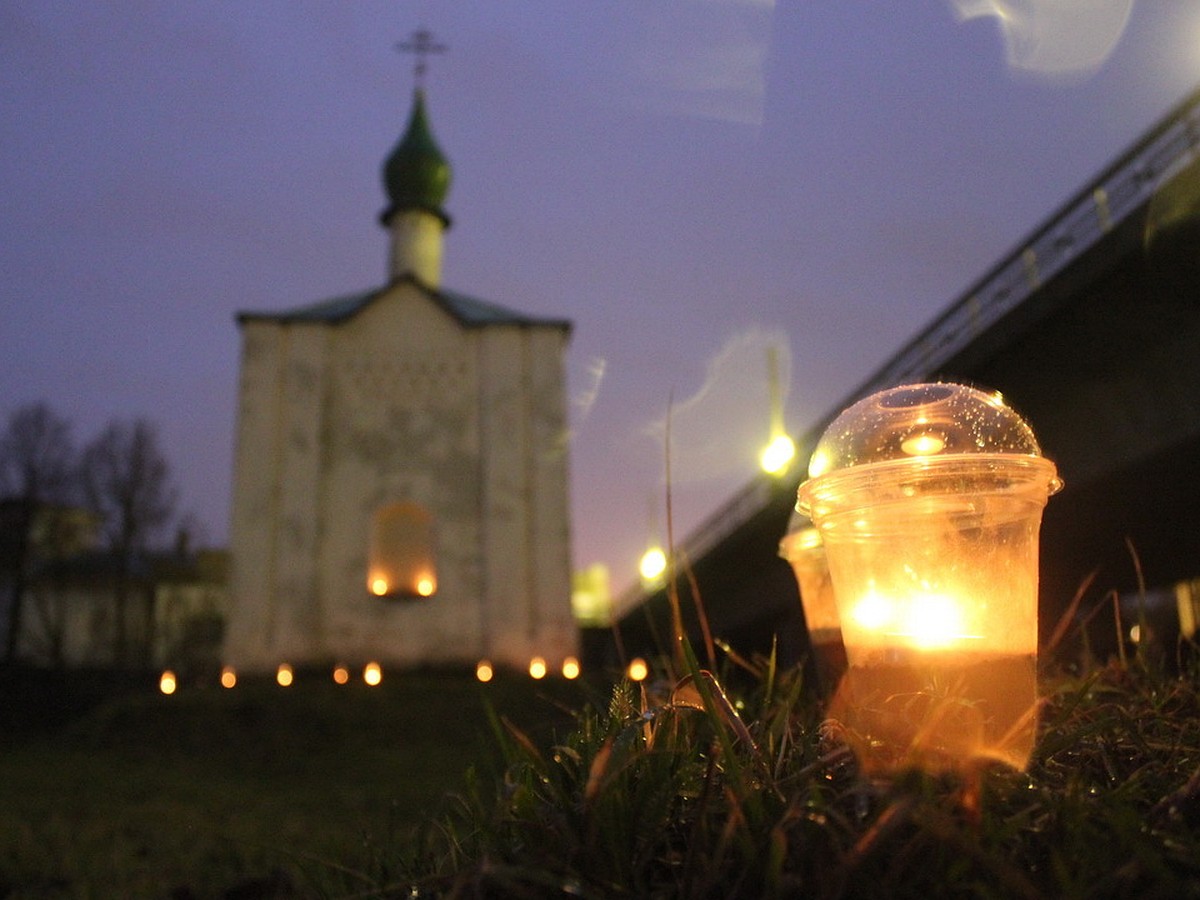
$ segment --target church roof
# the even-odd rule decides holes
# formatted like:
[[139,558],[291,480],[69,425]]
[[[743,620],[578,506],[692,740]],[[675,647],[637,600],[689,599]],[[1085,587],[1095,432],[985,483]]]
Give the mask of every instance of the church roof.
[[390,289],[396,283],[407,282],[425,294],[465,327],[482,327],[492,325],[549,326],[569,329],[573,326],[570,320],[526,315],[497,304],[443,288],[431,289],[412,276],[404,276],[396,282],[364,291],[335,297],[287,310],[272,312],[238,312],[237,319],[240,324],[249,321],[274,321],[282,323],[317,322],[336,324],[352,317]]
[[436,143],[426,115],[423,89],[416,88],[413,106],[406,131],[383,164],[383,184],[390,203],[380,216],[385,226],[396,213],[410,209],[421,209],[437,215],[448,228],[450,220],[442,207],[449,189],[451,178],[451,168],[449,162]]

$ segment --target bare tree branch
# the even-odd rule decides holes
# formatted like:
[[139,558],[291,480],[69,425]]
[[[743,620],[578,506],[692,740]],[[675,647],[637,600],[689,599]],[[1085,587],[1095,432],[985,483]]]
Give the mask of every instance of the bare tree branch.
[[0,519],[0,575],[7,581],[8,603],[4,657],[8,662],[14,660],[20,642],[24,602],[31,571],[37,562],[33,534],[38,514],[47,504],[67,502],[73,490],[76,470],[74,449],[69,422],[57,415],[43,402],[18,407],[9,414],[5,429],[0,436],[0,498],[3,502],[3,515]]
[[[113,421],[84,449],[81,470],[83,491],[89,506],[102,517],[106,542],[117,566],[114,590],[114,661],[119,665],[129,661],[127,606],[132,569],[136,557],[147,550],[150,543],[173,515],[177,494],[170,480],[168,464],[160,446],[156,428],[146,419]],[[146,645],[153,641],[149,628],[153,620],[153,609],[146,609]],[[144,656],[150,652],[148,646],[141,648]]]

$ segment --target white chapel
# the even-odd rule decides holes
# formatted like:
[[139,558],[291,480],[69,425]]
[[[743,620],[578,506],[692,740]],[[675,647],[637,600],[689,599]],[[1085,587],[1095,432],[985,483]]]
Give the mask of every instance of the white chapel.
[[225,664],[244,672],[376,662],[399,667],[479,662],[524,669],[538,656],[552,667],[577,652],[578,633],[571,614],[565,356],[572,326],[564,320],[530,316],[441,287],[442,238],[451,221],[443,208],[452,170],[432,136],[422,87],[417,87],[406,131],[383,165],[383,181],[388,203],[380,218],[391,239],[388,282],[368,290],[281,311],[240,313],[241,354],[231,526],[230,610],[224,644]]

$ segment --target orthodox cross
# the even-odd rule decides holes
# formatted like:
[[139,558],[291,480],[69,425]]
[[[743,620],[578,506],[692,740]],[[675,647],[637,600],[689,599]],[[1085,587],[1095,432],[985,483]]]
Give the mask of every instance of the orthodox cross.
[[446,46],[435,41],[431,32],[423,27],[414,31],[410,39],[396,44],[397,51],[404,53],[413,53],[416,58],[414,73],[417,86],[422,86],[426,68],[426,57],[430,54],[446,52]]

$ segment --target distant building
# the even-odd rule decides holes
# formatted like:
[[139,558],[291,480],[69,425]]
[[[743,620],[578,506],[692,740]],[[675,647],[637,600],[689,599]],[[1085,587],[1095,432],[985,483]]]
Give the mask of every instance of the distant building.
[[222,551],[189,552],[184,540],[172,551],[137,554],[125,564],[100,545],[98,516],[86,509],[70,505],[38,504],[30,510],[21,500],[1,499],[0,506],[0,633],[11,627],[9,606],[20,579],[23,614],[15,645],[16,661],[49,667],[146,668],[170,666],[185,674],[208,672],[218,665],[226,604],[227,555]]
[[[22,630],[19,659],[43,666],[150,669],[168,666],[184,674],[208,675],[218,667],[226,599],[225,577],[226,559],[224,551],[203,551],[194,555],[177,556],[171,552],[135,556],[124,573],[113,555],[95,551],[49,562],[39,570],[28,591],[26,620]],[[125,596],[122,604],[113,602],[119,590]]]
[[564,358],[571,330],[569,321],[528,316],[440,286],[443,233],[451,222],[442,207],[452,173],[429,128],[423,91],[418,87],[406,132],[384,164],[383,178],[388,204],[380,217],[391,243],[389,280],[379,287],[283,311],[238,314],[242,342],[231,534],[230,610],[224,649],[225,662],[241,671],[375,661],[405,666],[490,661],[523,669],[534,655],[554,662],[577,652],[578,632],[572,620]]

